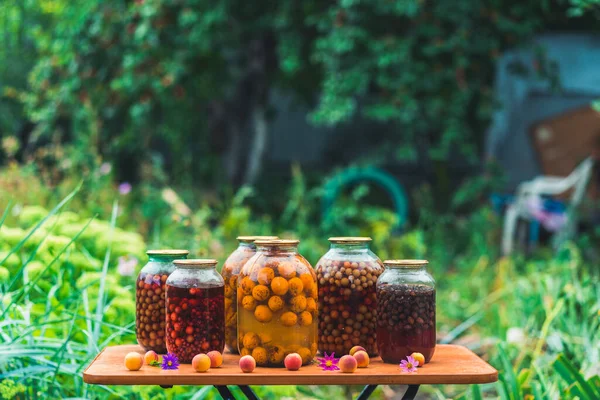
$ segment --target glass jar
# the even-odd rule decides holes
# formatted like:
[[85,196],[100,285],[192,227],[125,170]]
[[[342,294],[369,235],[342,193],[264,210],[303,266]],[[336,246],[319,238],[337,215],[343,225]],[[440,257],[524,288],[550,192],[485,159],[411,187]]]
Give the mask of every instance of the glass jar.
[[368,248],[372,238],[364,237],[334,237],[329,239],[331,246],[330,250],[318,261],[316,268],[319,291],[318,307],[319,311],[319,352],[335,352],[338,357],[348,353],[353,346],[359,345],[364,347],[370,356],[376,356],[378,352],[376,342],[377,315],[376,308],[376,287],[377,279],[384,271],[382,261]]
[[239,243],[238,247],[228,257],[222,267],[221,274],[225,282],[225,341],[227,349],[234,354],[238,354],[237,310],[237,284],[238,276],[243,266],[256,252],[255,240],[270,240],[277,239],[277,236],[239,236],[237,239]]
[[384,264],[386,269],[377,282],[378,318],[377,338],[379,353],[383,361],[387,363],[398,363],[414,352],[422,353],[425,358],[425,363],[429,362],[434,354],[436,343],[436,298],[435,281],[425,268],[429,261],[424,260],[385,260]]
[[141,269],[136,282],[136,334],[139,345],[146,351],[152,350],[160,354],[167,353],[164,339],[165,333],[165,284],[169,275],[174,271],[173,261],[186,258],[189,253],[187,250],[151,250],[146,252],[150,261]]
[[239,345],[240,355],[252,355],[258,365],[275,367],[282,366],[286,355],[294,352],[300,355],[304,365],[309,364],[317,353],[317,286],[315,273],[308,261],[297,252],[298,240],[271,240],[269,241],[255,241],[257,252],[243,267],[238,280],[238,326],[239,334],[242,339]]
[[166,306],[167,310],[166,327],[166,345],[168,352],[175,354],[181,363],[190,363],[195,355],[215,350],[220,352],[224,351],[224,280],[215,268],[217,261],[209,259],[198,259],[194,260],[178,260],[174,262],[176,269],[168,278],[166,284]]

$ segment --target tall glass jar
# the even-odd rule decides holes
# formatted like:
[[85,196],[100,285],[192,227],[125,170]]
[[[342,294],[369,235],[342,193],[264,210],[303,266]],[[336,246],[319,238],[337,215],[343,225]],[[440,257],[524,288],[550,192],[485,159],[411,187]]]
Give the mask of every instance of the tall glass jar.
[[348,353],[352,347],[358,345],[364,347],[370,356],[376,356],[378,352],[376,342],[377,338],[376,283],[379,276],[383,273],[384,269],[380,259],[368,248],[372,238],[364,237],[334,237],[329,239],[332,248],[317,262],[316,271],[319,288],[319,352],[335,352],[338,357]]
[[234,250],[226,260],[222,267],[221,274],[225,282],[225,341],[227,349],[234,354],[238,354],[237,310],[237,284],[238,276],[243,266],[256,252],[255,240],[273,240],[279,238],[276,236],[238,236],[237,239],[239,243],[238,247]]
[[243,267],[238,280],[238,330],[242,339],[239,350],[241,355],[252,355],[258,365],[276,367],[283,366],[284,357],[293,352],[300,354],[304,365],[311,363],[317,351],[317,288],[316,275],[308,261],[297,252],[298,240],[271,240],[269,241],[255,241],[257,252]]
[[173,261],[186,258],[189,253],[187,250],[150,250],[146,252],[150,261],[141,269],[136,282],[136,334],[139,345],[146,351],[152,350],[160,354],[166,353],[165,337],[165,282],[174,269]]
[[224,332],[224,280],[215,268],[218,261],[209,259],[196,259],[194,260],[178,260],[174,262],[176,269],[168,278],[166,284],[166,307],[167,311],[166,324],[166,345],[168,352],[173,353],[177,356],[180,362],[190,363],[195,355],[215,350],[223,353],[225,343]]
[[385,260],[384,264],[386,269],[377,282],[378,312],[378,319],[377,338],[379,353],[383,361],[389,363],[398,363],[414,352],[418,352],[424,355],[426,363],[430,361],[434,353],[436,344],[436,296],[435,281],[425,268],[428,263],[426,260]]

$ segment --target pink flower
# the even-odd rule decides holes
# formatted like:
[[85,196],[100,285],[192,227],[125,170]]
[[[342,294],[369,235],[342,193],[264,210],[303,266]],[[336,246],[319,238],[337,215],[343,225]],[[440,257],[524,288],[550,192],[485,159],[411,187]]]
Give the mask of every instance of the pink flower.
[[320,367],[325,371],[334,371],[339,370],[338,363],[339,361],[340,360],[334,357],[335,353],[331,353],[328,357],[327,353],[324,353],[324,357],[322,358],[318,358],[319,366]]
[[121,195],[126,195],[131,192],[132,188],[132,186],[131,184],[127,182],[123,182],[118,186],[118,190]]
[[411,356],[407,356],[407,360],[402,360],[399,365],[402,372],[409,373],[415,372],[417,371],[417,367],[420,363]]
[[118,258],[118,264],[117,269],[120,275],[125,276],[131,276],[133,275],[138,264],[137,258],[128,256],[122,256]]

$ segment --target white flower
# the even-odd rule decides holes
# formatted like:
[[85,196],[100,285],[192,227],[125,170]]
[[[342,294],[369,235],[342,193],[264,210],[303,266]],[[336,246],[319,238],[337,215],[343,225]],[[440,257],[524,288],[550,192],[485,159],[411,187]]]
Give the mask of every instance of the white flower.
[[510,327],[507,332],[506,339],[507,343],[516,344],[520,344],[524,343],[525,339],[526,339],[525,334],[523,329],[518,327]]

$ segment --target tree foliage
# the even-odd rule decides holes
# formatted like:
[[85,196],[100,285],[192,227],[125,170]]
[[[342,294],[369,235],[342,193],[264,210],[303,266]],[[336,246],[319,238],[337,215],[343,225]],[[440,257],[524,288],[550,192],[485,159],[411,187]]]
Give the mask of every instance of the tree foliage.
[[[56,133],[60,121],[71,121],[70,135],[94,156],[84,162],[103,156],[124,160],[123,171],[140,165],[139,176],[152,169],[153,160],[162,159],[171,176],[192,178],[228,176],[233,182],[253,181],[253,160],[262,158],[269,119],[277,109],[271,98],[274,89],[288,93],[311,106],[310,120],[315,124],[336,125],[360,116],[389,124],[397,132],[394,149],[402,145],[416,154],[418,148],[428,149],[431,157],[441,160],[457,147],[472,160],[477,159],[487,121],[494,106],[492,86],[496,60],[506,48],[523,44],[557,18],[565,18],[566,8],[547,1],[497,0],[483,3],[476,0],[413,1],[343,0],[334,3],[317,1],[245,2],[234,0],[150,0],[95,2],[70,2],[30,76],[31,92],[27,102],[30,117],[37,125],[37,138]],[[225,163],[219,165],[215,155],[225,156]],[[157,159],[147,154],[161,154]]]

